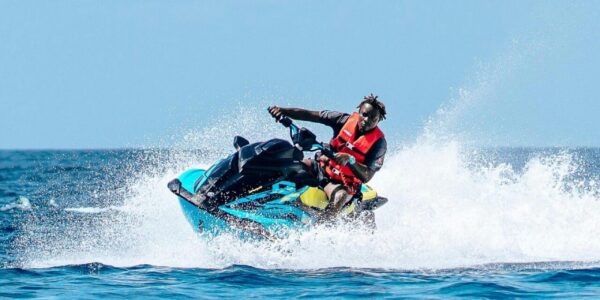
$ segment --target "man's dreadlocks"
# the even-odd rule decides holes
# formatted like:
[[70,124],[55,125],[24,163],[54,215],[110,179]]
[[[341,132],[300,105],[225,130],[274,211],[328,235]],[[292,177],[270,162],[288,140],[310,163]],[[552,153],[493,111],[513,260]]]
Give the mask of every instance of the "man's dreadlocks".
[[386,113],[385,104],[377,99],[379,97],[371,93],[370,95],[364,97],[363,101],[356,107],[359,108],[364,104],[367,103],[372,105],[374,108],[378,109],[382,118],[385,119],[386,117]]

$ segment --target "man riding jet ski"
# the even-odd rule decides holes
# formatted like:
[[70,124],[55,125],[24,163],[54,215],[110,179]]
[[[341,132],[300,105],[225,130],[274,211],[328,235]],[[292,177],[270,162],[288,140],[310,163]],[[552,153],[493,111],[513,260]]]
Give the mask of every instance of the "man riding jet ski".
[[[386,203],[388,199],[378,196],[373,189],[361,183],[370,179],[375,171],[382,165],[383,156],[375,155],[375,169],[370,169],[368,162],[372,154],[371,149],[384,138],[379,134],[371,134],[380,118],[385,116],[385,108],[372,94],[359,105],[360,114],[347,115],[330,112],[319,113],[342,116],[344,125],[337,131],[343,131],[329,145],[318,142],[315,135],[307,129],[298,127],[285,115],[289,110],[312,113],[304,110],[273,107],[268,110],[284,126],[289,128],[292,143],[279,139],[251,143],[242,137],[236,136],[233,143],[236,151],[227,157],[220,160],[206,170],[192,169],[184,172],[177,178],[168,183],[168,188],[177,195],[184,215],[195,231],[205,234],[216,235],[225,232],[237,232],[243,237],[272,239],[286,236],[288,231],[300,229],[329,220],[336,216],[354,217],[368,215],[372,216],[372,211]],[[304,151],[319,151],[319,164],[304,159]],[[337,202],[330,204],[326,193],[319,186],[328,187]],[[356,176],[346,176],[351,172],[356,172]],[[291,117],[299,117],[292,112]],[[343,147],[341,143],[349,145]]]
[[[333,129],[333,137],[330,142],[331,149],[336,153],[332,160],[324,155],[317,155],[316,160],[307,159],[303,161],[309,168],[312,174],[317,177],[320,187],[325,191],[330,203],[328,209],[330,216],[334,216],[346,205],[360,189],[361,184],[369,181],[382,166],[387,148],[387,144],[383,133],[377,125],[386,115],[385,105],[377,97],[372,94],[365,97],[357,107],[359,111],[351,114],[329,111],[313,111],[297,108],[285,108],[274,106],[269,109],[270,114],[277,120],[285,116],[292,119],[319,123],[329,126]],[[370,218],[374,218],[371,211],[365,213]]]

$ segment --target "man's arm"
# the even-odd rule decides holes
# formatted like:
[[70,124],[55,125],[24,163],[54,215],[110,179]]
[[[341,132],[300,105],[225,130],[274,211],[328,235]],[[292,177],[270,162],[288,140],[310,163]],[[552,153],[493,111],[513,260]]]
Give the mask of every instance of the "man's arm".
[[350,159],[351,155],[346,153],[336,153],[335,160],[342,165],[348,165],[352,171],[362,182],[366,182],[370,181],[376,172],[376,170],[373,170],[366,165],[358,162],[351,164],[348,163]]
[[286,116],[295,120],[315,122],[319,122],[320,118],[319,117],[319,111],[313,111],[300,108],[287,108],[274,106],[269,108],[269,112],[274,118],[278,119],[284,116]]
[[[385,139],[386,138],[382,138],[376,142],[366,155],[364,163],[355,162],[355,163],[349,166],[353,172],[361,181],[366,182],[370,181],[376,172],[380,170],[383,164],[387,150],[387,143]],[[347,164],[350,159],[350,155],[345,153],[337,153],[335,158],[337,162],[343,165]]]
[[365,183],[371,180],[374,175],[376,172],[365,165],[357,162],[349,166],[350,168],[353,172],[361,181]]

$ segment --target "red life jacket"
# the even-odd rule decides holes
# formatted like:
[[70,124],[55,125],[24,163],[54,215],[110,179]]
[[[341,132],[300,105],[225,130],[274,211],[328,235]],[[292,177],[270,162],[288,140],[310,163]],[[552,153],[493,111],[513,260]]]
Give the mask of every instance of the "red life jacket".
[[[337,136],[332,139],[330,143],[334,152],[348,153],[354,156],[357,162],[364,163],[366,155],[371,147],[381,138],[384,136],[383,132],[377,127],[357,138],[358,132],[358,124],[360,117],[358,113],[354,112],[348,119]],[[352,195],[359,191],[362,181],[354,174],[349,166],[343,166],[332,160],[327,163],[321,161],[321,165],[331,180],[342,182],[346,187],[348,191]]]

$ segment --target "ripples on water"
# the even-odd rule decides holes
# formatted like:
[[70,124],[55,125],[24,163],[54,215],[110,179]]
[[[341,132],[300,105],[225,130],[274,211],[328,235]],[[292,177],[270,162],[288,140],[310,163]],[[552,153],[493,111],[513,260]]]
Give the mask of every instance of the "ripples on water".
[[244,266],[232,266],[220,269],[174,268],[143,265],[126,268],[120,268],[94,263],[75,265],[42,269],[0,269],[0,283],[3,287],[0,296],[5,297],[64,296],[81,298],[121,296],[125,295],[165,297],[200,296],[205,298],[240,297],[313,298],[317,297],[372,298],[395,297],[466,297],[550,297],[597,296],[600,292],[600,269],[545,270],[525,265],[505,265],[485,266],[477,268],[429,271],[398,271],[375,269],[332,268],[316,270],[267,270]]
[[[468,252],[451,244],[439,245],[446,248],[431,253],[452,253],[428,267],[427,256],[419,256],[419,245],[430,248],[426,236],[423,240],[403,236],[395,245],[376,238],[360,240],[374,242],[371,252],[356,250],[356,257],[344,256],[345,241],[321,235],[302,237],[298,240],[274,249],[267,247],[257,250],[236,241],[215,241],[215,248],[187,232],[188,226],[175,208],[166,213],[159,203],[175,203],[162,183],[182,170],[202,161],[202,152],[174,153],[167,151],[123,150],[119,151],[0,151],[0,293],[0,297],[62,297],[93,298],[130,295],[164,297],[202,297],[213,298],[240,296],[253,297],[366,297],[370,298],[409,296],[432,297],[455,296],[491,297],[575,297],[600,295],[599,254],[593,255],[600,228],[588,228],[574,243],[588,236],[590,241],[571,245],[576,251],[555,251],[565,257],[548,256],[552,262],[537,262],[545,259],[531,259],[539,253],[527,248],[528,244],[499,251],[497,256],[482,256],[488,247],[506,247],[503,243],[487,245],[471,241],[474,247],[483,247],[483,252]],[[532,181],[544,181],[544,174],[533,173],[532,159],[538,156],[560,161],[569,152],[566,174],[561,173],[563,165],[548,163],[551,176],[560,176],[561,190],[576,205],[598,201],[597,178],[600,173],[600,149],[486,149],[472,153],[466,167],[508,164],[514,172],[492,187],[488,197],[495,197],[494,190],[502,189],[514,182],[526,180],[518,176],[541,176]],[[399,215],[411,204],[397,199],[399,205],[387,207]],[[327,251],[339,251],[325,256],[313,250],[314,243],[322,243]],[[558,239],[543,248],[570,247]],[[505,256],[518,258],[516,262],[499,263]],[[394,181],[375,182],[384,189]],[[584,219],[589,217],[583,212],[569,212]],[[431,216],[430,207],[416,213]],[[331,267],[339,257],[340,264],[351,267]],[[456,228],[451,234],[463,232],[469,228]],[[452,261],[463,253],[464,261]],[[163,221],[170,226],[152,226]],[[526,228],[517,229],[514,233],[527,232]],[[573,262],[571,257],[588,257]],[[549,195],[549,200],[563,195]],[[523,253],[513,254],[521,247]],[[146,210],[134,209],[146,205]],[[566,232],[565,237],[577,234]]]

